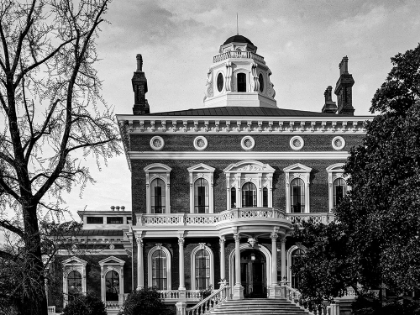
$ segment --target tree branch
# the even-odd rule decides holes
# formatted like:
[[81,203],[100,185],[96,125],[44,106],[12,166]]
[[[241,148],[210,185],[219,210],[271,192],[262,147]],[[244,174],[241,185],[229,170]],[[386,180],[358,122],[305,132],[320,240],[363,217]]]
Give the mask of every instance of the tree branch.
[[17,226],[13,225],[9,220],[6,220],[0,219],[0,226],[18,235],[22,238],[24,238],[24,234],[25,235],[22,229]]

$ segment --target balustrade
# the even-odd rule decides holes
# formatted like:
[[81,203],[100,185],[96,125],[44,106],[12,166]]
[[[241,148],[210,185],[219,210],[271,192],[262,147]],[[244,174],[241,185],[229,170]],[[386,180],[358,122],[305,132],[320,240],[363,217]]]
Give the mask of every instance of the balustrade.
[[282,285],[283,294],[287,300],[291,302],[297,306],[306,310],[312,315],[326,315],[329,313],[332,315],[339,315],[339,313],[336,313],[336,308],[327,307],[322,304],[317,304],[312,301],[306,300],[302,298],[302,294],[297,290],[287,285]]
[[[213,309],[228,299],[229,299],[230,293],[229,287],[228,285],[224,285],[219,289],[215,291],[209,296],[201,301],[196,305],[190,308],[185,309],[185,314],[188,315],[200,315],[207,314]],[[178,314],[180,313],[179,311]]]
[[229,51],[224,53],[217,55],[213,57],[213,61],[214,63],[225,60],[231,58],[242,58],[253,59],[262,63],[265,64],[264,57],[249,51]]

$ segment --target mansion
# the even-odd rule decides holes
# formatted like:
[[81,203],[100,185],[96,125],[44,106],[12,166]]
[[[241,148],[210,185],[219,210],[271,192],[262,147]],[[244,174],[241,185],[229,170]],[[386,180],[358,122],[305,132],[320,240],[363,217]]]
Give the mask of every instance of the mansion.
[[[344,57],[339,65],[339,77],[334,89],[330,86],[325,89],[325,104],[313,104],[314,111],[301,111],[297,109],[285,109],[277,105],[274,89],[270,79],[271,71],[262,55],[257,54],[257,47],[244,36],[236,35],[227,39],[220,47],[208,71],[205,92],[204,105],[193,109],[154,113],[146,98],[148,84],[143,68],[142,56],[137,54],[137,68],[132,79],[134,98],[133,114],[117,116],[128,164],[131,171],[132,213],[119,207],[104,211],[79,211],[84,226],[77,239],[81,247],[93,246],[96,250],[86,255],[63,255],[60,261],[63,271],[62,290],[60,298],[49,298],[50,305],[64,306],[73,294],[96,291],[106,303],[110,313],[121,305],[129,291],[146,287],[156,287],[165,302],[187,310],[202,299],[203,290],[219,290],[229,288],[226,293],[230,301],[252,298],[282,299],[286,291],[297,293],[298,280],[290,270],[295,257],[304,253],[305,248],[290,237],[296,223],[309,219],[327,224],[335,219],[332,211],[349,189],[342,168],[348,156],[350,148],[360,143],[365,133],[364,124],[372,116],[355,116],[352,98],[353,76],[349,73],[348,58]],[[332,91],[336,96],[337,102],[333,102]]]

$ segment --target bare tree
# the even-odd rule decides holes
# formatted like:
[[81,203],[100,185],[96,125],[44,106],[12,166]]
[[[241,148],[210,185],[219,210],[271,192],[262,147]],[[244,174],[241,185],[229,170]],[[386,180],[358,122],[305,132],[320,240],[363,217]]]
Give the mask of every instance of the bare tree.
[[[10,221],[3,214],[0,218],[0,226],[18,235],[24,241],[26,271],[30,276],[25,284],[30,290],[21,291],[20,303],[28,305],[27,314],[47,314],[46,298],[44,293],[44,266],[42,260],[41,236],[39,222],[41,210],[60,212],[61,192],[72,188],[75,183],[83,186],[93,179],[79,157],[92,154],[98,162],[121,152],[117,128],[110,110],[100,95],[101,83],[93,66],[98,58],[95,47],[95,43],[109,0],[79,0],[75,3],[71,0],[28,0],[22,3],[10,0],[0,0],[0,189],[0,207],[14,209],[20,219],[19,225]],[[0,251],[0,259],[20,259],[6,251]]]

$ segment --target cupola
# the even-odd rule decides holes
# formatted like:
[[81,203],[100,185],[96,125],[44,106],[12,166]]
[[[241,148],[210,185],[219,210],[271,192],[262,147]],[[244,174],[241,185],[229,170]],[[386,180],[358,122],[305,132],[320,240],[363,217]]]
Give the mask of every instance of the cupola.
[[271,71],[267,66],[263,57],[257,54],[257,47],[247,38],[239,34],[230,37],[219,47],[219,54],[213,57],[213,63],[208,72],[204,102],[205,107],[235,106],[248,107],[269,107],[273,108],[277,107],[273,85],[270,80]]

